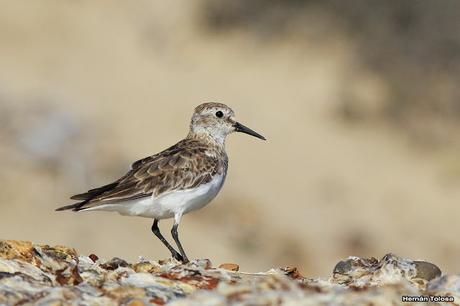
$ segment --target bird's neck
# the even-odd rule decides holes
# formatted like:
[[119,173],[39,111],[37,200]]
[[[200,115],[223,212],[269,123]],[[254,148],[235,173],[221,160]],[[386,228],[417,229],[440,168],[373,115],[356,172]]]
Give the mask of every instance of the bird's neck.
[[213,135],[204,131],[202,132],[190,131],[187,137],[189,139],[191,139],[199,141],[204,143],[207,145],[214,146],[222,150],[225,150],[225,142],[226,136],[220,135]]

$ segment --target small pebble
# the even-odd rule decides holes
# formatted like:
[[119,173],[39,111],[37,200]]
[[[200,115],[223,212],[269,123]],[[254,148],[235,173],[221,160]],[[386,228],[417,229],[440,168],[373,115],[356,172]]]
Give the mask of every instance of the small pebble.
[[107,270],[115,270],[119,267],[126,267],[130,265],[125,261],[125,260],[115,257],[110,260],[100,265],[103,268]]
[[95,262],[100,258],[98,256],[94,254],[90,254],[89,257],[93,262]]
[[224,263],[220,265],[219,268],[231,271],[239,271],[239,266],[238,264],[230,263]]
[[424,279],[429,281],[437,277],[441,276],[442,273],[440,269],[435,265],[431,263],[423,261],[413,261],[416,266],[417,273],[415,278],[419,278]]
[[126,305],[130,306],[145,306],[145,303],[139,300],[134,300],[130,302],[128,302],[130,303]]
[[351,271],[352,267],[352,260],[348,259],[349,260],[344,260],[337,263],[333,270],[333,273],[344,274],[346,274]]

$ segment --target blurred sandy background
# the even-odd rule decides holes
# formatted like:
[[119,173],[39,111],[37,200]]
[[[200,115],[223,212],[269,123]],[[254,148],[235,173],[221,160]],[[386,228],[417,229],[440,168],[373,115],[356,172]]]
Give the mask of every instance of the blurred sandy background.
[[[203,101],[218,101],[231,105],[240,121],[269,138],[266,143],[242,134],[231,135],[226,144],[231,163],[225,188],[209,207],[184,217],[179,231],[190,258],[209,258],[216,264],[235,261],[246,271],[258,271],[285,265],[297,266],[307,275],[328,275],[337,261],[350,255],[381,257],[388,252],[415,259],[420,258],[437,263],[446,273],[460,272],[460,222],[460,88],[460,26],[458,1],[243,1],[1,1],[0,20],[0,237],[71,246],[86,254],[93,253],[106,258],[117,256],[131,260],[140,255],[156,260],[170,255],[150,231],[151,219],[122,217],[114,213],[56,213],[53,208],[69,203],[68,196],[108,182],[123,174],[133,161],[162,150],[186,135],[193,108]],[[159,225],[168,238],[171,221],[162,221]]]

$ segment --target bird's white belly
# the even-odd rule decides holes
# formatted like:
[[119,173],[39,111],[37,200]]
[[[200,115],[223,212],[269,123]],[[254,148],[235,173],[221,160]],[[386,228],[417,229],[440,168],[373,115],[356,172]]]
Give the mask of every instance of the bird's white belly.
[[118,212],[122,215],[139,216],[158,219],[162,219],[171,218],[177,215],[181,215],[201,208],[208,204],[218,193],[223,185],[225,179],[225,175],[215,176],[209,183],[198,186],[197,188],[179,191],[174,191],[155,197],[143,198],[115,204],[107,204],[88,209],[89,210],[95,210],[114,211]]

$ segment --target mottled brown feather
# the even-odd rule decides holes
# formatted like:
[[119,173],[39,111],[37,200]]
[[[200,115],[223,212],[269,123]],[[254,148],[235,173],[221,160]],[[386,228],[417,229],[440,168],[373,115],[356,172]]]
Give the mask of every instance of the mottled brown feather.
[[137,161],[132,164],[131,170],[118,180],[112,183],[72,197],[72,199],[83,200],[83,202],[77,203],[72,206],[67,206],[66,209],[72,208],[78,210],[95,207],[100,205],[118,203],[153,195],[156,197],[162,194],[175,190],[184,190],[193,188],[211,181],[214,176],[224,174],[227,168],[228,159],[223,148],[201,138],[186,138],[175,145],[159,153]]

